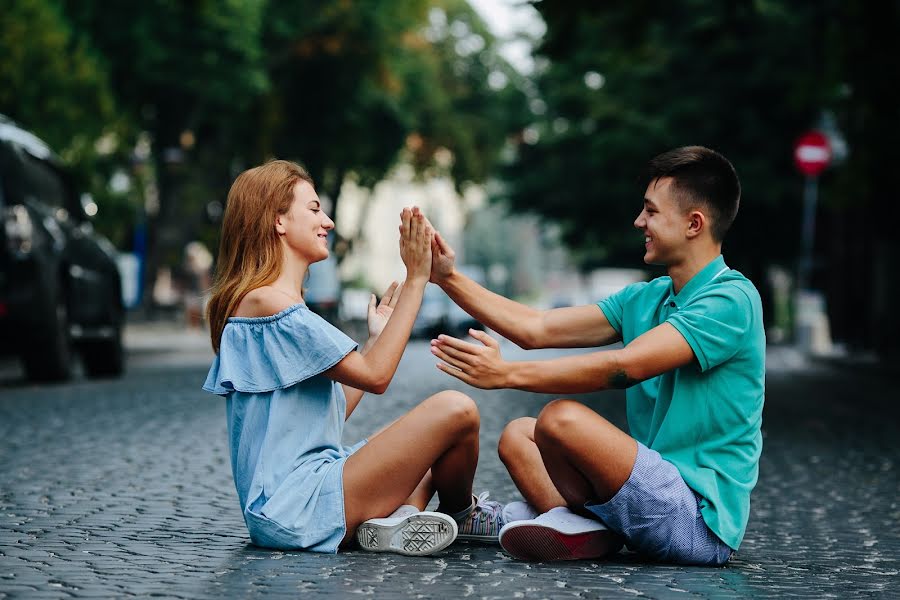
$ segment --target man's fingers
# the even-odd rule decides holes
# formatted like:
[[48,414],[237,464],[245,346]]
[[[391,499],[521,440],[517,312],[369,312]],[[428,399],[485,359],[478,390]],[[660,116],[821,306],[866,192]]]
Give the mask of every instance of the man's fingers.
[[471,328],[470,327],[469,332],[470,336],[480,341],[486,346],[493,348],[499,348],[499,342],[493,338],[483,331]]
[[375,293],[371,294],[369,303],[368,308],[368,312],[370,315],[375,311],[376,307],[376,298]]
[[438,340],[443,344],[445,344],[462,351],[472,354],[476,354],[483,346],[463,341],[454,337],[443,334],[438,336]]
[[446,241],[442,237],[439,232],[435,231],[434,238],[438,245],[442,254],[448,255],[452,253],[452,249]]
[[432,353],[438,358],[448,364],[458,369],[465,370],[469,365],[464,361],[452,356],[444,350],[449,350],[448,348],[442,349],[432,345]]
[[[434,340],[431,347],[432,353],[456,366],[461,366],[456,363],[472,364],[473,356],[472,354],[458,350],[448,345],[442,345]],[[453,361],[447,359],[447,357],[452,358]]]
[[440,370],[470,385],[475,386],[473,378],[461,370],[444,363],[437,363],[436,367]]

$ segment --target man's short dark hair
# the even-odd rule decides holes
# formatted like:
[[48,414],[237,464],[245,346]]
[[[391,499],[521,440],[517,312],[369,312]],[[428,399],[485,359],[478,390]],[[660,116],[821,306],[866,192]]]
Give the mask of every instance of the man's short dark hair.
[[657,156],[649,162],[645,175],[645,185],[662,178],[669,177],[673,179],[673,196],[685,211],[703,205],[711,218],[711,233],[716,242],[722,242],[738,211],[740,200],[740,183],[734,167],[724,156],[713,150],[700,146],[685,146],[668,151]]

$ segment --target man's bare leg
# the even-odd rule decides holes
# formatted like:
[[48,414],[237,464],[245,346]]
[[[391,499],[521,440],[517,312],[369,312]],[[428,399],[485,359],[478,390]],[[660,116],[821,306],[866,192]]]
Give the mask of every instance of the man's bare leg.
[[498,451],[501,460],[506,467],[514,483],[526,501],[540,513],[544,513],[555,507],[566,505],[566,501],[556,488],[548,473],[534,438],[536,419],[531,417],[523,417],[510,422],[505,428],[499,440]]
[[[532,520],[514,521],[503,529],[500,542],[507,552],[520,559],[542,561],[604,558],[617,551],[622,545],[622,538],[602,525],[583,505],[588,501],[605,502],[617,492],[629,477],[636,457],[637,445],[632,438],[586,407],[572,400],[557,400],[547,405],[537,419],[519,419],[509,424],[501,437],[500,455],[514,481],[528,501],[541,513],[549,513]],[[567,506],[571,512],[581,513],[581,517],[565,512],[549,511],[558,506]]]
[[603,503],[611,499],[630,477],[637,455],[637,444],[634,439],[589,408],[573,400],[562,399],[551,402],[542,410],[535,424],[534,439],[551,481],[570,507],[581,507],[588,501]]

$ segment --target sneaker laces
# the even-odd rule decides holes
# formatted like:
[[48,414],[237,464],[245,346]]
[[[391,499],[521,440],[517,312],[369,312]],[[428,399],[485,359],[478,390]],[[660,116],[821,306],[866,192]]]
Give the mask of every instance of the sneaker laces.
[[479,535],[499,535],[499,530],[504,526],[504,520],[502,514],[503,505],[498,501],[488,500],[489,492],[485,491],[475,498],[475,505],[472,511],[462,525],[460,529],[460,533]]

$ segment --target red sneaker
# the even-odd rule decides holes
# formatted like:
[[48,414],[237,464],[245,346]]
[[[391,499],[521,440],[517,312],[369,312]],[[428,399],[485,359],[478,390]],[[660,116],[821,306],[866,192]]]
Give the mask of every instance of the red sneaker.
[[583,517],[574,513],[565,507],[558,507],[533,519],[510,522],[502,528],[499,535],[500,543],[503,549],[517,559],[542,562],[547,561],[591,559],[604,558],[618,551],[623,545],[621,536],[610,530],[600,521]]

